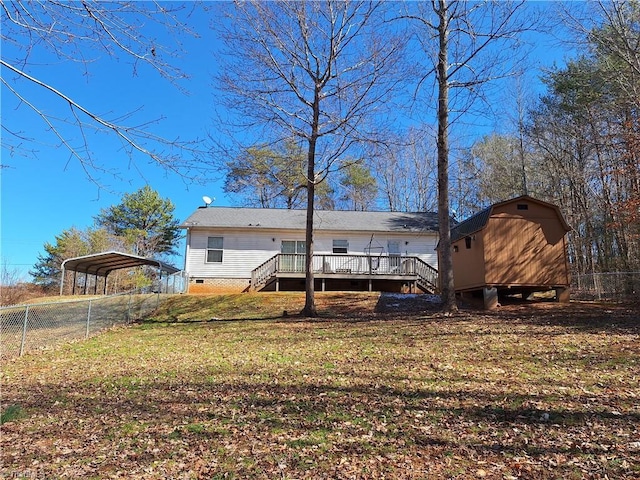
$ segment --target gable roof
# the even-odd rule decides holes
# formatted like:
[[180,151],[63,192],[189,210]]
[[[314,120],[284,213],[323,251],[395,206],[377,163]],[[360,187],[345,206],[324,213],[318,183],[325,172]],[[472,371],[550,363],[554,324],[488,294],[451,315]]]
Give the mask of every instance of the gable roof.
[[451,228],[451,241],[454,242],[480,230],[486,226],[488,220],[493,212],[494,208],[519,201],[528,201],[549,207],[555,210],[563,226],[567,232],[571,230],[561,213],[559,207],[553,204],[539,200],[527,195],[519,196],[502,202],[496,203],[472,216],[463,221]]
[[[414,212],[410,213],[398,212],[364,211],[340,211],[316,210],[314,216],[314,231],[352,231],[375,232],[438,232],[437,214],[432,212]],[[306,210],[252,208],[230,207],[200,207],[187,218],[179,227],[183,228],[206,227],[226,228],[270,229],[305,230],[306,220]]]

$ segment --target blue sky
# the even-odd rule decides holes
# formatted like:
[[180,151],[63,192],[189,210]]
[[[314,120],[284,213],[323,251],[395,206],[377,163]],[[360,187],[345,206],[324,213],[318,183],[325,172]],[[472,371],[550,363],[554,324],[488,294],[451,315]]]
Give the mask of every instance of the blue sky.
[[[36,262],[45,242],[54,242],[56,235],[71,227],[84,228],[93,224],[93,218],[104,208],[119,203],[123,194],[136,191],[147,183],[175,204],[175,215],[182,221],[201,204],[203,194],[216,198],[215,205],[232,205],[233,201],[223,194],[222,182],[213,180],[204,185],[189,181],[156,165],[143,155],[136,155],[132,163],[112,135],[88,135],[88,142],[96,158],[116,172],[116,176],[93,171],[98,181],[92,181],[77,160],[72,158],[47,131],[41,119],[22,104],[2,84],[1,111],[3,125],[30,138],[21,144],[25,149],[38,151],[35,156],[12,153],[5,146],[7,132],[3,129],[0,210],[0,254],[2,263],[11,271],[17,270],[24,279],[28,279],[27,272]],[[141,123],[161,117],[165,118],[149,128],[154,133],[167,138],[204,139],[209,134],[215,137],[219,133],[212,130],[212,118],[216,97],[211,78],[217,68],[211,52],[219,46],[214,31],[208,28],[208,18],[202,13],[189,21],[201,38],[185,38],[185,55],[178,64],[191,78],[179,84],[188,91],[188,95],[154,73],[142,67],[134,77],[130,62],[125,57],[115,60],[103,55],[94,55],[86,70],[80,64],[62,61],[36,50],[32,59],[41,65],[30,70],[95,112],[115,116],[136,111],[128,123]],[[23,90],[36,105],[57,116],[69,117],[69,108],[50,93],[21,81]],[[535,61],[539,66],[561,65],[567,52],[558,48],[555,38],[540,37],[536,38]],[[2,56],[9,55],[11,46],[2,44]],[[2,76],[12,82],[13,75],[3,68]],[[183,258],[174,258],[176,266],[183,267]],[[163,32],[158,29],[159,42],[163,43]],[[531,70],[528,75],[534,79],[539,73]]]

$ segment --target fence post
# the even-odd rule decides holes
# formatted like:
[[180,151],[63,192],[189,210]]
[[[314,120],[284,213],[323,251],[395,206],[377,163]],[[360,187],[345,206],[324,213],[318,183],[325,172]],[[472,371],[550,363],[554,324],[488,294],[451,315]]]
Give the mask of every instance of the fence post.
[[86,329],[85,334],[85,338],[86,340],[89,336],[90,320],[92,304],[92,300],[89,300],[88,311],[87,316]]
[[127,314],[127,323],[130,323],[131,321],[131,310],[132,296],[132,292],[130,292],[129,295],[128,305]]
[[23,329],[21,343],[20,351],[19,356],[23,356],[26,340],[27,326],[28,318],[29,306],[27,305],[25,309],[25,313],[23,325]]

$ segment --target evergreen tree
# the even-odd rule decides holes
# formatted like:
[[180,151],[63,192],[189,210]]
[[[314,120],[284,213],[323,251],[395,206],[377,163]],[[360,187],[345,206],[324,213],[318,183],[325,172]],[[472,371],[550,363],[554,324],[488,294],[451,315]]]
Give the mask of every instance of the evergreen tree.
[[97,225],[103,227],[111,234],[124,239],[126,243],[135,254],[145,257],[151,257],[158,254],[167,254],[172,255],[177,253],[176,248],[180,237],[179,222],[174,216],[174,204],[168,199],[164,199],[148,185],[132,194],[125,194],[120,204],[102,210],[100,214],[95,218]]
[[55,243],[45,242],[44,247],[44,253],[38,255],[38,261],[29,273],[34,279],[34,283],[47,289],[56,290],[60,284],[61,266],[64,260],[99,252],[107,249],[110,242],[108,233],[102,229],[93,229],[81,230],[75,227],[71,227],[55,237]]
[[342,194],[340,200],[345,208],[350,210],[363,211],[371,209],[375,204],[378,191],[377,183],[370,170],[359,162],[355,162],[349,164],[342,172],[340,183],[342,190]]

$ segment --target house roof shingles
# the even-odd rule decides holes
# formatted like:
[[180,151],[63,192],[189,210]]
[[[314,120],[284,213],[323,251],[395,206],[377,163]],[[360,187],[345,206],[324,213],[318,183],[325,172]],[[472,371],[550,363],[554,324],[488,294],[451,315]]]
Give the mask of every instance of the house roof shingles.
[[[417,212],[341,211],[316,210],[314,218],[314,230],[319,231],[354,231],[377,232],[412,232],[416,233],[433,232],[438,232],[438,225],[437,214],[432,212]],[[304,230],[306,223],[306,211],[302,210],[224,207],[201,207],[194,212],[181,224],[181,228],[191,228],[195,227],[208,228],[243,228]]]

